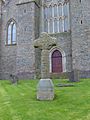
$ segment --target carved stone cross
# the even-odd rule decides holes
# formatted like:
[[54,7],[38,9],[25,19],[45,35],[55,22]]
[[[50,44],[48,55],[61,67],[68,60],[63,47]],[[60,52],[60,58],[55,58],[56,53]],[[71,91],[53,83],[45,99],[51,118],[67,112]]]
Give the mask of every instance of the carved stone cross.
[[37,99],[42,100],[53,100],[54,96],[54,86],[51,79],[49,79],[49,50],[54,46],[56,46],[56,40],[57,39],[53,38],[46,33],[42,33],[38,39],[34,41],[34,47],[36,48],[40,48],[41,50],[41,78],[38,84],[37,91]]
[[35,39],[34,46],[36,48],[40,48],[41,50],[41,77],[42,79],[46,79],[49,78],[49,50],[54,46],[56,46],[56,38],[53,38],[46,33],[45,32],[41,34],[40,37],[40,39],[39,37],[36,41]]

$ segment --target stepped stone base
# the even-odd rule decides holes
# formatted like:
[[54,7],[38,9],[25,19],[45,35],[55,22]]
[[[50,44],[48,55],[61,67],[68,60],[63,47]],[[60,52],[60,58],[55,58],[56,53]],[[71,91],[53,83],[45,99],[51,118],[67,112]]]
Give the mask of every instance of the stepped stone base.
[[54,98],[54,87],[53,83],[51,79],[40,79],[40,80],[37,87],[37,99],[40,100],[53,100]]

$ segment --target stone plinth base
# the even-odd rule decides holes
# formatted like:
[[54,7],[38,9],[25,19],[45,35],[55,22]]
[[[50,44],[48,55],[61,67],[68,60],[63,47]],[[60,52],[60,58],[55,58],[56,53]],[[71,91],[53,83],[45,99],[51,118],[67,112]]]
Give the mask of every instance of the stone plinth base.
[[37,87],[37,99],[40,100],[53,100],[54,98],[54,87],[53,83],[51,79],[40,79],[40,80]]

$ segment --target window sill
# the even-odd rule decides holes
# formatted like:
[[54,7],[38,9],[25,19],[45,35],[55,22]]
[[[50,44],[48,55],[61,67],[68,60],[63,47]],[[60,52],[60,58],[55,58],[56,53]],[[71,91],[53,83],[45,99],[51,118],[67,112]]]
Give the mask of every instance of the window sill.
[[56,33],[47,33],[50,35],[61,35],[70,34],[70,31],[64,31],[66,32],[62,32],[58,33],[60,32]]
[[18,44],[14,43],[16,44],[7,44],[4,46],[16,46]]

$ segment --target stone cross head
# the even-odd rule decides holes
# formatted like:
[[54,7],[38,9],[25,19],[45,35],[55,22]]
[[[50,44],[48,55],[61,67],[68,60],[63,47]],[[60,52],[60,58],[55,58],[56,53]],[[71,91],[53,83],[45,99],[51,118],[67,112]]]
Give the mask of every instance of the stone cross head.
[[42,50],[49,50],[54,46],[56,46],[56,38],[52,37],[49,35],[47,34],[49,33],[44,32],[42,33],[41,33],[40,37],[34,41],[34,47],[36,48],[40,48]]

